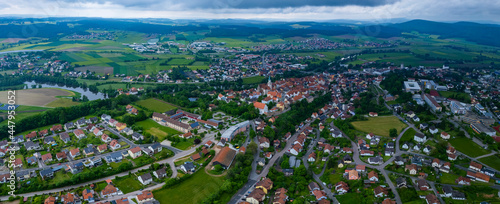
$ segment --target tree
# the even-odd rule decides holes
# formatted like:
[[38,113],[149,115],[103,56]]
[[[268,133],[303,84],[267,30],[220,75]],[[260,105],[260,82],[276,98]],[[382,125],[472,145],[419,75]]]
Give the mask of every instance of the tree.
[[258,145],[253,141],[252,140],[248,146],[247,145],[247,150],[249,150],[252,154],[256,154],[258,149]]
[[389,133],[390,137],[394,138],[398,136],[397,134],[397,130],[394,128],[393,128],[389,130]]
[[217,172],[222,172],[223,171],[223,167],[219,164],[218,164],[214,166],[214,170]]
[[275,134],[274,128],[273,130],[271,127],[272,126],[267,126],[265,127],[263,132],[265,137],[267,137],[270,141],[274,140]]
[[252,127],[250,130],[250,133],[249,134],[252,139],[256,137],[256,133],[253,129]]
[[280,165],[282,169],[286,169],[290,168],[289,160],[287,159],[283,159],[283,160]]

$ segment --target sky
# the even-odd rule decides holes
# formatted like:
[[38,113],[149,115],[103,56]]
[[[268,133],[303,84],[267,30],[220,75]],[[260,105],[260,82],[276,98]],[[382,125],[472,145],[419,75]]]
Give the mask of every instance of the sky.
[[39,17],[93,17],[116,18],[159,18],[182,19],[224,19],[228,18],[288,21],[319,21],[340,19],[382,22],[389,22],[393,19],[421,19],[437,21],[491,21],[500,22],[500,0],[494,0],[91,0],[87,1],[79,0],[0,0],[0,15],[35,15]]

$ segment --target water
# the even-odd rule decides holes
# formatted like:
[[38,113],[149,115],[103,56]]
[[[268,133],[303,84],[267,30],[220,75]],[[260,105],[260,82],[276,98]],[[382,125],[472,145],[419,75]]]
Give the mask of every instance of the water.
[[83,88],[77,87],[79,88],[75,88],[64,86],[60,86],[56,84],[53,85],[49,84],[38,84],[33,81],[31,82],[25,82],[25,89],[31,89],[32,85],[37,85],[37,89],[38,87],[38,85],[42,85],[42,88],[58,88],[72,91],[80,93],[83,96],[88,96],[86,97],[90,100],[104,99],[106,98],[103,93],[99,92],[97,93],[93,93],[88,90],[89,89],[85,90]]

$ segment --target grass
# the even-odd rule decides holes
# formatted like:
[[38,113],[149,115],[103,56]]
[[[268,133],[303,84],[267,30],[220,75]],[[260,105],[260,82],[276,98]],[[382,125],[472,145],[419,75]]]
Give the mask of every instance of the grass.
[[192,204],[199,203],[209,195],[217,191],[224,181],[224,177],[212,177],[205,173],[206,172],[202,170],[197,172],[190,178],[184,181],[179,184],[169,188],[155,191],[153,193],[156,200],[160,201],[160,203],[177,203]]
[[251,77],[243,78],[243,84],[258,84],[262,83],[262,81],[267,77],[261,76],[255,76]]
[[163,141],[168,135],[173,135],[180,134],[181,132],[165,126],[163,126],[157,123],[154,120],[150,119],[146,119],[148,120],[141,121],[136,123],[135,125],[138,126],[143,127],[143,130],[148,133],[154,136],[158,137],[159,141]]
[[[471,102],[470,95],[466,93],[461,92],[445,91],[440,91],[439,94],[444,97],[449,98],[453,98],[458,100],[462,102],[469,103]],[[458,97],[453,97],[451,96],[455,95]]]
[[487,157],[481,158],[478,160],[489,166],[497,170],[500,170],[500,159],[498,155],[492,155]]
[[454,174],[446,173],[442,173],[442,176],[440,177],[441,181],[440,183],[448,184],[452,184],[454,185],[456,184],[455,181],[459,176]]
[[471,139],[465,138],[456,138],[449,140],[449,141],[455,149],[467,155],[472,157],[476,157],[490,153],[490,151],[480,147],[480,146],[470,140]]
[[153,98],[149,98],[149,99],[137,101],[136,104],[141,106],[152,111],[158,112],[162,113],[171,110],[178,108],[170,104]]
[[50,185],[51,184],[55,184],[61,182],[65,180],[70,179],[70,176],[67,174],[63,172],[65,171],[61,170],[55,173],[54,174],[54,178],[49,180]]
[[119,189],[125,194],[144,188],[143,187],[142,185],[133,175],[131,176],[118,177],[118,178],[113,180],[113,182],[116,186]]
[[413,128],[409,128],[402,136],[400,140],[400,144],[404,143],[402,142],[411,141],[413,139],[416,132]]
[[356,129],[367,133],[373,133],[376,135],[384,136],[389,137],[389,130],[393,128],[397,129],[399,134],[401,129],[405,128],[407,125],[400,121],[397,117],[393,116],[382,116],[380,117],[371,117],[366,121],[356,121],[351,123]]
[[194,144],[193,141],[195,140],[192,138],[190,139],[186,140],[188,141],[183,141],[179,142],[174,145],[173,146],[177,148],[182,150],[186,150]]
[[363,199],[362,201],[361,195],[360,197],[359,194],[355,193],[347,193],[343,195],[337,195],[336,198],[338,199],[339,203],[362,203]]
[[45,105],[48,107],[68,107],[80,104],[77,102],[71,100],[73,99],[64,98],[60,98],[47,104]]

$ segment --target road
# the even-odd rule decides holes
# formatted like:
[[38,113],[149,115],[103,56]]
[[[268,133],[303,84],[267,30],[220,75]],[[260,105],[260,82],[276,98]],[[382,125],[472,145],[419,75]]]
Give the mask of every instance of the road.
[[[254,184],[261,180],[261,178],[265,177],[268,174],[269,170],[274,164],[277,160],[277,159],[282,157],[285,152],[286,152],[292,147],[293,141],[295,141],[301,131],[299,130],[288,140],[286,145],[281,152],[276,153],[269,161],[268,163],[261,172],[260,174],[255,174],[251,173],[249,177],[249,181],[243,188],[238,191],[238,193],[234,195],[228,203],[231,204],[236,204],[244,198],[245,196],[240,193],[242,192],[248,192],[252,190],[253,186],[254,185],[250,183],[256,182]],[[307,123],[301,130],[303,130],[311,124]],[[251,171],[254,172],[256,171]]]
[[[99,182],[104,181],[108,179],[115,179],[118,175],[118,177],[125,176],[130,173],[128,172],[135,173],[141,170],[149,169],[152,164],[147,165],[131,170],[103,178],[97,179],[90,181],[69,186],[53,189],[42,191],[33,192],[21,194],[16,194],[16,196],[30,197],[36,195],[60,192],[69,190],[77,188],[83,186]],[[177,172],[174,163],[175,160],[185,157],[195,152],[197,148],[204,144],[210,140],[214,140],[216,133],[211,133],[206,135],[203,139],[201,143],[190,149],[183,151],[175,148],[173,149],[181,152],[178,152],[172,157],[162,160],[155,162],[161,164],[168,163],[170,166],[173,172],[172,178],[177,177]],[[148,187],[145,189],[154,189],[159,188],[164,185],[164,183],[160,183],[153,186]],[[141,190],[129,193],[131,195],[136,194],[140,194]],[[10,196],[1,196],[0,200],[6,200]],[[125,195],[121,195],[119,196],[115,196],[114,199],[125,197]],[[141,146],[147,146],[152,144],[146,144]],[[170,146],[161,145],[167,148]],[[119,151],[129,151],[127,150],[121,150]]]

